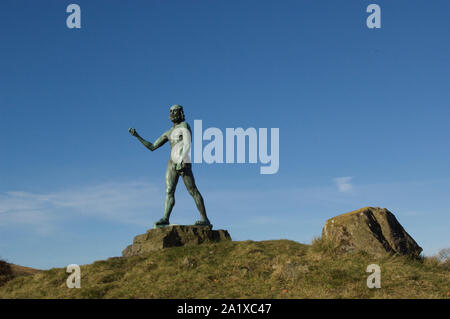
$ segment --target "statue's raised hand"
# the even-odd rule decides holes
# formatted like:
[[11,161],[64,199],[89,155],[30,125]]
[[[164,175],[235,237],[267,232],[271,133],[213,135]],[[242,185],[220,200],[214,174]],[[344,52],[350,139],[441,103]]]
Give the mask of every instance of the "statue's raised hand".
[[135,129],[133,128],[129,128],[129,130],[128,130],[131,135],[133,136],[137,136],[137,133]]

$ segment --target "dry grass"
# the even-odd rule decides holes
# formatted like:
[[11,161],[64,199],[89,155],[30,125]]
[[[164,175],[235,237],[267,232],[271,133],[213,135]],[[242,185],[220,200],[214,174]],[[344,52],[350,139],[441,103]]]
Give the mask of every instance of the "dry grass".
[[41,270],[36,269],[17,265],[9,263],[3,260],[0,260],[0,286],[11,280],[16,277],[21,276],[33,275],[41,271]]
[[[176,247],[146,255],[126,258],[118,257],[82,266],[81,289],[67,289],[66,284],[67,274],[64,268],[53,269],[30,276],[16,278],[8,282],[0,288],[0,298],[448,298],[447,294],[450,290],[450,270],[442,265],[437,259],[430,258],[415,260],[387,255],[380,258],[374,258],[363,252],[343,254],[319,238],[313,241],[313,245],[304,245],[289,240],[230,242],[224,242],[213,244],[204,244],[194,247]],[[367,276],[366,267],[373,262],[381,266],[381,289],[369,289],[366,285]]]

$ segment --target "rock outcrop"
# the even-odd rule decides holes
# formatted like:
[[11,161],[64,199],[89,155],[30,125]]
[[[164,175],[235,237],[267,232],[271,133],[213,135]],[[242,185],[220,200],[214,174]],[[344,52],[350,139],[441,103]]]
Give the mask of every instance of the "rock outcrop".
[[204,242],[217,242],[227,240],[232,240],[227,230],[213,230],[209,227],[201,226],[174,225],[169,227],[150,229],[144,234],[139,235],[134,238],[133,243],[123,250],[122,255],[126,257],[143,254],[154,251],[170,247],[181,246],[190,246],[202,244]]
[[331,218],[325,224],[322,231],[322,237],[333,242],[340,248],[345,251],[362,250],[377,256],[387,252],[395,254],[404,255],[417,256],[421,253],[422,249],[406,231],[391,212],[384,208],[374,207],[366,207],[358,210],[354,211]]

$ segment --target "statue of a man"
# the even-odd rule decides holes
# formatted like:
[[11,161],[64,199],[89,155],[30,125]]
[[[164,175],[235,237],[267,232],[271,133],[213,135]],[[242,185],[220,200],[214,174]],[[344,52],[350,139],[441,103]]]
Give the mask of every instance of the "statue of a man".
[[181,176],[189,193],[193,197],[202,218],[196,222],[195,225],[213,227],[207,217],[203,199],[202,196],[196,186],[190,161],[188,155],[191,139],[191,130],[189,125],[185,121],[184,111],[182,106],[176,104],[170,107],[169,119],[172,121],[173,125],[169,130],[164,133],[152,144],[141,137],[133,127],[129,129],[130,134],[134,136],[149,150],[153,151],[169,141],[171,146],[171,156],[169,160],[165,176],[166,194],[164,209],[164,215],[160,220],[155,223],[155,227],[163,227],[169,225],[169,220],[175,201],[174,194],[178,182],[179,176]]

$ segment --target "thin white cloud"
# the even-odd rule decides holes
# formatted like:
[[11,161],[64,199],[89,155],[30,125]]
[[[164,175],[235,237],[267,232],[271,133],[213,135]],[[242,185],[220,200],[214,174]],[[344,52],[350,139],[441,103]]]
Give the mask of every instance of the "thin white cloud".
[[75,216],[83,216],[97,218],[111,221],[138,225],[149,221],[153,214],[157,215],[161,214],[162,201],[164,194],[156,187],[149,183],[127,182],[125,183],[110,183],[93,186],[73,188],[61,191],[40,194],[36,193],[12,191],[0,194],[0,226],[20,225],[33,226],[37,233],[47,234],[58,220]]
[[349,192],[353,189],[353,185],[350,183],[353,177],[337,177],[339,178],[335,178],[334,181],[335,182],[339,192]]

